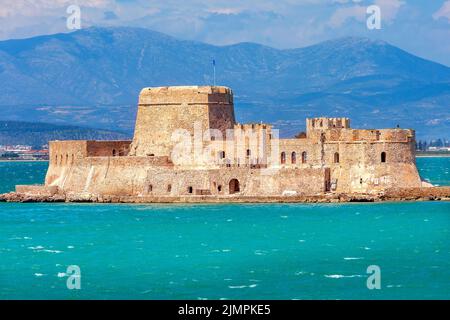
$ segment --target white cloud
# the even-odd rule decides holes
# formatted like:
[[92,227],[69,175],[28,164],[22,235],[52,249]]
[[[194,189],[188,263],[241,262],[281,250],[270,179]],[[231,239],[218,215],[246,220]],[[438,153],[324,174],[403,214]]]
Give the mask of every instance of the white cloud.
[[358,5],[354,6],[348,7],[341,7],[336,10],[331,16],[329,21],[329,25],[333,27],[339,27],[343,25],[347,20],[352,18],[357,20],[360,21],[364,21],[366,18],[366,7]]
[[404,1],[396,0],[375,0],[374,4],[380,7],[381,11],[381,14],[383,22],[392,22],[396,17],[400,9],[405,3]]
[[222,14],[224,15],[237,14],[243,11],[239,8],[209,8],[211,9],[207,9],[207,12],[215,14]]
[[433,14],[433,18],[436,20],[438,20],[440,18],[444,18],[448,20],[450,23],[450,1],[446,1],[441,7],[440,9]]
[[7,0],[0,0],[0,17],[12,17],[16,15],[27,16],[45,16],[54,14],[55,10],[65,8],[70,5],[75,4],[83,7],[94,8],[105,8],[112,5],[113,1],[111,0],[17,0],[13,1]]

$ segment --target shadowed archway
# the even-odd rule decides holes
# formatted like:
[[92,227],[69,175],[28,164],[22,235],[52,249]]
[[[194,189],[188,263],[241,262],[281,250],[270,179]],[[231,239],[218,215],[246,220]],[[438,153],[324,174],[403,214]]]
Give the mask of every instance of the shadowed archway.
[[240,190],[240,185],[238,180],[236,179],[231,179],[229,183],[229,194],[233,194],[239,192]]

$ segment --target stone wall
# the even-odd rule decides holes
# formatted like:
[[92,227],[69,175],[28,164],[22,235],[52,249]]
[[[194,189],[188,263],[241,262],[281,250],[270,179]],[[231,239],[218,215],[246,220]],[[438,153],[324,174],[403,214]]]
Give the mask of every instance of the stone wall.
[[121,156],[127,154],[131,141],[100,141],[78,140],[69,140],[65,141],[50,141],[49,146],[49,169],[48,169],[45,182],[48,185],[52,184],[55,180],[62,179],[63,173],[87,157],[106,156]]
[[[330,191],[345,192],[376,192],[382,189],[398,185],[405,187],[420,187],[421,181],[416,166],[414,145],[412,141],[397,142],[381,141],[351,141],[347,142],[335,141],[326,141],[317,143],[309,139],[282,139],[279,144],[280,154],[277,160],[277,164],[273,163],[271,165],[286,168],[303,168],[328,167],[331,171],[331,182]],[[283,152],[285,161],[282,164]],[[295,158],[295,163],[291,162]]]
[[83,193],[113,195],[143,195],[147,194],[170,196],[197,194],[201,191],[207,190],[209,194],[218,194],[222,195],[233,194],[230,185],[231,180],[236,179],[239,185],[239,190],[233,190],[242,195],[280,195],[287,191],[292,191],[298,194],[316,194],[324,191],[325,181],[325,169],[319,168],[309,168],[302,170],[277,169],[273,170],[250,169],[246,167],[221,167],[217,169],[188,169],[176,168],[169,162],[167,157],[87,157],[67,166],[55,169],[51,164],[49,174],[57,170],[59,178],[52,181],[47,185],[56,186],[65,193]]
[[16,185],[15,189],[17,193],[24,194],[28,194],[42,196],[52,196],[58,193],[58,187],[56,186],[35,185],[34,185]]
[[127,156],[129,152],[131,141],[87,141],[87,156],[93,157],[106,156]]
[[233,127],[235,121],[234,116],[233,98],[231,90],[225,87],[206,87],[192,86],[190,87],[173,87],[145,88],[140,93],[134,138],[132,143],[130,155],[139,156],[153,155],[160,156],[169,156],[174,145],[173,134],[185,132],[194,135],[194,127],[203,132],[210,129],[218,129],[225,136],[225,130]]

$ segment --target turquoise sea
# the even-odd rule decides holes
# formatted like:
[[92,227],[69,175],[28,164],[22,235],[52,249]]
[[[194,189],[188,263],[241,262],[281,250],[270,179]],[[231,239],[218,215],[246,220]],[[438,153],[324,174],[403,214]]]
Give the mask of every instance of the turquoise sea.
[[[348,204],[168,205],[64,204],[0,203],[0,299],[409,299],[450,299],[450,202],[409,202],[405,203]],[[15,184],[43,182],[47,163],[31,162],[0,162],[0,192],[11,191]],[[421,158],[417,161],[422,176],[435,184],[450,185],[450,158]],[[381,289],[368,290],[366,268],[372,264],[380,267]],[[79,266],[81,289],[68,290],[66,272],[69,265]]]

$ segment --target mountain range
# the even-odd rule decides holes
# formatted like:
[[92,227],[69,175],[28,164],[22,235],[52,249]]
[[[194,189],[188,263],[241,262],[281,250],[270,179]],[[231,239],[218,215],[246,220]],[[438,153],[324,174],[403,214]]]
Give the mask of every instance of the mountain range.
[[142,87],[173,85],[213,85],[212,59],[216,60],[216,84],[232,87],[235,97],[236,118],[240,122],[269,122],[282,131],[280,136],[290,136],[304,129],[306,116],[351,117],[353,127],[378,128],[401,126],[416,129],[419,138],[449,137],[450,128],[450,68],[415,56],[383,41],[350,37],[327,41],[309,47],[281,50],[253,43],[242,43],[226,46],[216,46],[199,42],[181,40],[146,29],[126,27],[111,28],[88,28],[69,33],[41,36],[27,39],[0,41],[0,96],[1,120],[34,121],[95,127],[132,133],[134,124],[138,94]]

